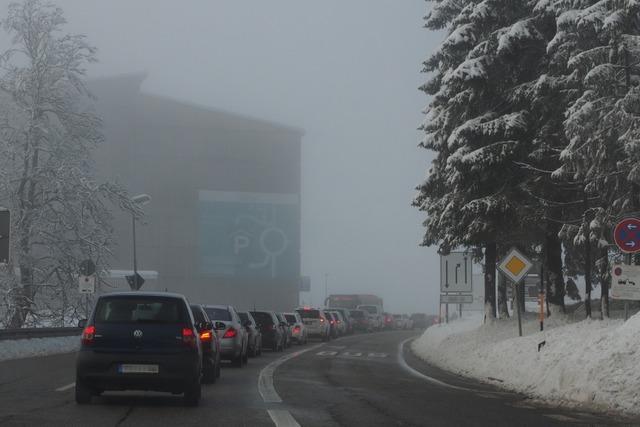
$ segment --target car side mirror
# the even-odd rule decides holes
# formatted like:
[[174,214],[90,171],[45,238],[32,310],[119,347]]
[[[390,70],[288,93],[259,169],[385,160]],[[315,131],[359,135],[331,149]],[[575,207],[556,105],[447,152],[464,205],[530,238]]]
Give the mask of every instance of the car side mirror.
[[218,330],[226,329],[226,324],[222,322],[218,321],[214,323],[214,327],[217,331]]
[[81,328],[85,328],[87,324],[87,319],[80,319],[78,322],[78,327]]

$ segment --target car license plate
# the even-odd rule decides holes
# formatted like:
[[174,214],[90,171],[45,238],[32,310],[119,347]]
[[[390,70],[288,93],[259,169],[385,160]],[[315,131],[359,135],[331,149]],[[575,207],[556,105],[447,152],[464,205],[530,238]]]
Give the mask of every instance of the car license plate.
[[139,364],[120,364],[118,367],[118,372],[120,373],[153,374],[157,374],[159,371],[159,365]]

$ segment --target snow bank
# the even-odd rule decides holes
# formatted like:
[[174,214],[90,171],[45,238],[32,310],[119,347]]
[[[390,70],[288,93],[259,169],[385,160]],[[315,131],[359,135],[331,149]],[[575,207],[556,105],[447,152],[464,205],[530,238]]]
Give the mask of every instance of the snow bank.
[[8,340],[4,340],[0,341],[0,361],[12,359],[41,356],[77,351],[80,341],[79,336],[71,336],[69,337],[56,337]]
[[[464,318],[446,325],[431,327],[419,338],[412,343],[412,350],[422,359],[448,370],[530,395],[539,399],[567,405],[584,404],[604,410],[611,409],[640,415],[640,313],[625,322],[618,320],[587,320],[571,323],[563,319],[545,323],[545,332],[537,332],[538,324],[532,316],[523,323],[525,337],[519,338],[515,318],[482,325],[482,317]],[[538,343],[547,342],[538,353]]]

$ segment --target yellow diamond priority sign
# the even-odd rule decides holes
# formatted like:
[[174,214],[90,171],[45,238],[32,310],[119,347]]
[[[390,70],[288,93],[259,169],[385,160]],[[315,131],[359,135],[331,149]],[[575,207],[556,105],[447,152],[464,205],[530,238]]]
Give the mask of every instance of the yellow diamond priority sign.
[[512,248],[509,252],[498,265],[499,270],[515,283],[520,282],[527,274],[534,264],[519,251],[516,248]]

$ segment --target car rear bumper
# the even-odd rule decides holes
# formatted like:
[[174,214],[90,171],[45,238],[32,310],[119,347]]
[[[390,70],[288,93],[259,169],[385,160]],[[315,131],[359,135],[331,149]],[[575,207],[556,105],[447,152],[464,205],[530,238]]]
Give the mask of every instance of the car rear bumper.
[[[90,350],[81,350],[78,354],[76,364],[76,381],[80,381],[91,388],[103,390],[149,390],[158,391],[181,392],[192,383],[200,380],[201,368],[201,358],[198,352],[186,352],[174,354],[103,353]],[[152,374],[125,374],[118,371],[119,364],[150,364],[159,366],[159,372]]]
[[228,339],[230,338],[222,338],[220,348],[221,358],[226,359],[234,359],[240,356],[242,349],[242,345],[240,341],[234,338]]

